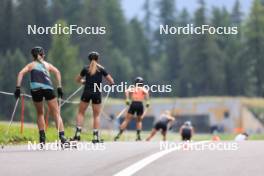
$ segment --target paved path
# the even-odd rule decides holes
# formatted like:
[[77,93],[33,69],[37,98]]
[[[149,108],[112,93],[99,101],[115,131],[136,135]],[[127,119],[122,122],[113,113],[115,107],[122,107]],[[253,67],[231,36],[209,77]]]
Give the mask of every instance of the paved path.
[[[157,142],[109,142],[105,143],[105,150],[101,150],[79,151],[75,150],[71,151],[38,151],[29,151],[26,146],[7,146],[2,150],[0,148],[0,173],[4,176],[75,176],[75,175],[82,176],[97,175],[95,176],[113,175],[117,174],[122,175],[128,175],[132,173],[142,176],[155,175],[169,176],[173,175],[182,176],[233,176],[246,176],[250,175],[255,176],[264,176],[264,141],[246,141],[238,144],[239,148],[237,151],[212,151],[208,150],[202,151],[183,151],[181,146],[175,149],[168,151],[160,150],[160,144]],[[203,144],[198,143],[194,145],[199,146]],[[210,144],[210,142],[204,142],[204,144]]]

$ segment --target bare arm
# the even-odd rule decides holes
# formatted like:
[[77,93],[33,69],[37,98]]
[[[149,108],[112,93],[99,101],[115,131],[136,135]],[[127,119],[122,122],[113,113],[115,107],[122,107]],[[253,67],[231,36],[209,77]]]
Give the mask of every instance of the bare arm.
[[62,87],[61,80],[61,74],[59,70],[54,66],[51,64],[49,64],[49,71],[55,74],[56,79],[57,83],[57,87]]
[[130,89],[127,89],[125,92],[126,99],[127,101],[130,97]]
[[194,128],[192,126],[191,130],[191,134],[193,137],[194,133]]
[[113,85],[114,83],[114,81],[111,75],[109,73],[105,78],[110,85]]
[[179,134],[182,134],[183,127],[181,126],[179,130]]
[[166,117],[173,122],[174,120],[175,122],[175,118],[173,116],[169,115]]
[[16,86],[19,87],[20,87],[23,79],[24,75],[30,71],[31,69],[31,64],[26,65],[19,73],[18,73]]
[[86,83],[85,82],[85,81],[81,75],[77,75],[75,79],[77,83],[82,84]]
[[145,91],[145,94],[146,106],[148,108],[150,104],[149,99],[149,93],[146,89]]
[[145,97],[146,101],[149,101],[149,93],[147,93]]
[[171,121],[169,121],[168,125],[168,129],[169,129],[173,126],[174,122],[172,119]]

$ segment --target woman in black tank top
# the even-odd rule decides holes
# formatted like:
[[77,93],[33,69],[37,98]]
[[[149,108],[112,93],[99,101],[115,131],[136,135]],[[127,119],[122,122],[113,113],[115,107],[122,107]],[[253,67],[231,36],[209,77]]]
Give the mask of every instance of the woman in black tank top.
[[76,141],[80,141],[80,136],[82,129],[82,128],[84,121],[85,112],[88,107],[89,103],[92,102],[93,116],[93,138],[92,142],[95,143],[101,142],[101,139],[99,137],[99,131],[98,133],[99,125],[99,117],[101,110],[101,92],[95,88],[96,84],[99,87],[102,82],[102,80],[103,76],[110,85],[114,84],[114,81],[110,74],[107,73],[103,66],[99,65],[98,63],[99,57],[99,53],[95,52],[91,52],[90,54],[89,52],[88,58],[90,62],[88,66],[84,67],[80,73],[81,74],[77,76],[77,82],[84,85],[85,86],[84,91],[81,97],[81,101],[79,105],[79,108],[78,113],[76,117],[76,131],[74,137],[70,140]]

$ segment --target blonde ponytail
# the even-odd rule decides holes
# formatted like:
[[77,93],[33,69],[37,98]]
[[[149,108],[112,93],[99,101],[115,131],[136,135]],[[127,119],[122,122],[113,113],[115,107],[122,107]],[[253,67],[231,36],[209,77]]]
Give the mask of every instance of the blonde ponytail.
[[91,60],[88,71],[91,76],[95,74],[97,70],[97,62],[95,60]]

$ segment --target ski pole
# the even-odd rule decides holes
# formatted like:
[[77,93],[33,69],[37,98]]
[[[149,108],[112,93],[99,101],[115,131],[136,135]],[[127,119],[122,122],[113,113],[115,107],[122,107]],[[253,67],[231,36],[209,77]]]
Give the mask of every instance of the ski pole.
[[[14,117],[18,104],[20,98],[19,97],[16,101],[12,114],[8,127],[8,128],[5,134],[5,137],[6,139],[8,134],[13,121]],[[4,144],[2,144],[2,150],[4,148]]]
[[63,103],[60,104],[60,108],[66,103],[75,95],[83,88],[83,85],[81,86],[73,93],[65,100],[64,99]]
[[127,107],[126,107],[123,109],[122,110],[116,117],[116,119],[119,119],[127,109]]
[[110,91],[108,91],[106,96],[102,105],[101,111],[100,111],[99,116],[99,118],[103,110],[105,105],[110,93]]

